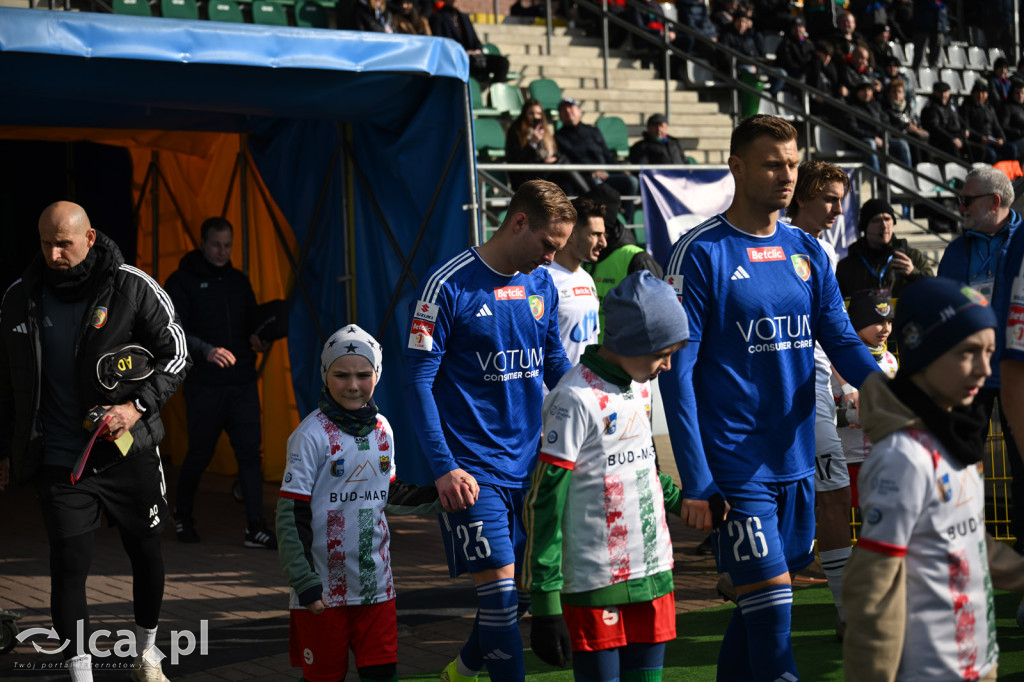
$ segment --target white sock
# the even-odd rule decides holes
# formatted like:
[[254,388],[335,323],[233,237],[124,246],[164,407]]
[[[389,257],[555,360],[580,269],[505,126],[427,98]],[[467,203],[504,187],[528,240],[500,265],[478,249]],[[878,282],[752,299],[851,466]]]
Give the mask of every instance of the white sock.
[[462,660],[461,655],[456,658],[456,667],[458,674],[462,675],[466,677],[474,677],[478,676],[480,671],[475,671],[469,668]]
[[148,629],[136,624],[135,631],[138,656],[141,656],[155,645],[157,633],[157,628]]
[[820,560],[841,621],[845,623],[845,612],[842,599],[842,575],[843,571],[852,551],[852,547],[845,547],[833,550],[819,551]]
[[93,679],[90,654],[84,654],[71,658],[66,661],[70,674],[72,682],[93,682]]

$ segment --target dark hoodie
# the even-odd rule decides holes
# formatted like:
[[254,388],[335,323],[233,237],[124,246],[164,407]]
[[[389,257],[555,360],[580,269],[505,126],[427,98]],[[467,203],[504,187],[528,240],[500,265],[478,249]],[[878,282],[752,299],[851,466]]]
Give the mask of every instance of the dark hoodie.
[[[907,240],[893,237],[885,247],[876,250],[869,247],[866,238],[862,238],[850,245],[847,256],[838,262],[836,276],[843,297],[848,298],[856,291],[873,288],[888,288],[894,297],[898,298],[903,288],[912,281],[934,274],[931,266],[923,254],[918,250],[909,246]],[[908,276],[898,274],[891,268],[891,258],[896,251],[901,251],[911,258],[915,270]]]
[[[193,250],[181,259],[178,270],[169,277],[165,286],[182,321],[190,354],[195,364],[186,381],[206,385],[232,385],[256,380],[255,353],[248,339],[257,324],[256,301],[248,277],[229,263],[220,268],[207,261],[200,250]],[[237,362],[232,367],[222,368],[205,359],[214,347],[226,347],[235,357]]]

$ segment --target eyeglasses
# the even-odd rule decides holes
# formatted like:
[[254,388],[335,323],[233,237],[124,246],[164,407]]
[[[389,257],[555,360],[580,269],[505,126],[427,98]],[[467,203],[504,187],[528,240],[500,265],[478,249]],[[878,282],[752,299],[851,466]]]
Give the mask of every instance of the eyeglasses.
[[992,196],[995,194],[993,193],[984,193],[986,194],[972,195],[962,195],[958,196],[958,203],[961,207],[966,208],[970,206],[975,200],[980,198]]

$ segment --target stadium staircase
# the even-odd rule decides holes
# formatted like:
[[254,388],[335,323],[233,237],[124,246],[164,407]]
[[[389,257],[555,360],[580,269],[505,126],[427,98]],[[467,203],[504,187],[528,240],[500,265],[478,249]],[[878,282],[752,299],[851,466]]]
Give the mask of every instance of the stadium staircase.
[[[626,123],[631,144],[641,139],[646,119],[652,114],[665,112],[665,83],[656,78],[653,68],[643,66],[641,60],[633,57],[624,49],[611,51],[609,88],[603,88],[603,67],[600,38],[586,37],[581,29],[556,27],[551,40],[551,53],[547,52],[544,26],[503,23],[499,24],[477,23],[476,28],[482,41],[495,44],[510,61],[511,71],[520,73],[519,81],[511,81],[526,91],[531,82],[544,78],[556,80],[565,95],[574,98],[581,106],[584,122],[594,124],[600,116],[618,116]],[[675,81],[671,84],[669,134],[681,140],[686,153],[700,163],[721,164],[726,162],[732,125],[730,116],[720,113],[718,104],[700,101],[697,93]]]

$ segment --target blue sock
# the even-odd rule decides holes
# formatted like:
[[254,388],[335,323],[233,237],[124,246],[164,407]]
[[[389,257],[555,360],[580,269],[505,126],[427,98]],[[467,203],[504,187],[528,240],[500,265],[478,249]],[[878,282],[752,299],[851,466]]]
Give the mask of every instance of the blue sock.
[[573,651],[572,668],[575,682],[618,682],[620,670],[619,648],[591,651]]
[[779,585],[738,596],[738,608],[741,612],[747,635],[747,648],[749,659],[758,663],[750,668],[755,680],[785,680],[789,682],[796,682],[798,676],[792,647],[791,628],[792,590],[790,585]]
[[525,677],[525,668],[522,641],[516,618],[517,612],[517,593],[514,578],[508,578],[478,585],[476,587],[478,598],[479,643],[483,658],[491,678],[497,682],[521,682]]
[[482,653],[480,649],[479,628],[479,614],[475,619],[471,633],[459,656],[460,667],[459,672],[469,677],[475,677],[483,667],[483,660]]
[[517,608],[517,621],[521,621],[525,614],[530,612],[532,601],[531,593],[527,590],[518,589],[517,592],[518,603]]
[[737,606],[734,610],[721,644],[717,665],[717,680],[724,682],[752,679],[746,632],[742,611]]

